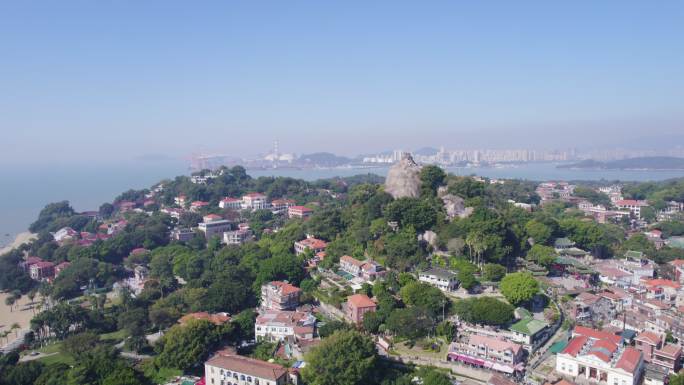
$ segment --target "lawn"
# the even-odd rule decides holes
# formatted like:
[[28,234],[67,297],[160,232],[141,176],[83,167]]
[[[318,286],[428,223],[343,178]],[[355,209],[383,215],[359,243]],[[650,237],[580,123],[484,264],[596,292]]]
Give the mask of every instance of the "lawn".
[[424,358],[444,360],[445,356],[449,346],[442,341],[441,348],[439,352],[431,350],[426,350],[422,348],[424,340],[416,341],[415,347],[411,348],[404,342],[394,344],[392,351],[402,356],[416,356]]
[[110,342],[117,343],[124,340],[127,336],[127,331],[123,329],[118,331],[109,333],[100,334],[100,340]]
[[54,343],[41,348],[35,350],[47,355],[49,356],[39,358],[38,361],[47,365],[57,363],[63,363],[69,365],[74,365],[75,362],[71,356],[61,351],[62,347],[62,343]]

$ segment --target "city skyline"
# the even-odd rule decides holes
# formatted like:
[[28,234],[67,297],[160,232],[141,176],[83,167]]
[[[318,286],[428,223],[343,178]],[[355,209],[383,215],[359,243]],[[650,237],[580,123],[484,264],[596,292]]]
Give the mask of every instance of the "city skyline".
[[[672,0],[650,4],[620,1],[553,4],[538,1],[506,3],[439,2],[416,4],[390,2],[322,4],[311,2],[292,4],[207,3],[202,7],[186,7],[165,2],[121,2],[102,4],[75,1],[43,6],[23,2],[5,4],[0,15],[0,34],[14,37],[0,42],[5,58],[0,65],[0,123],[3,145],[0,162],[9,165],[24,162],[26,152],[36,164],[102,162],[111,157],[129,159],[156,153],[179,158],[198,150],[223,151],[242,157],[261,151],[274,137],[293,152],[306,153],[313,147],[347,156],[396,148],[419,147],[436,143],[449,148],[547,148],[588,147],[661,148],[684,142],[682,111],[684,52],[675,49],[684,33],[680,20],[684,4]],[[102,148],[113,149],[116,154],[103,158]]]

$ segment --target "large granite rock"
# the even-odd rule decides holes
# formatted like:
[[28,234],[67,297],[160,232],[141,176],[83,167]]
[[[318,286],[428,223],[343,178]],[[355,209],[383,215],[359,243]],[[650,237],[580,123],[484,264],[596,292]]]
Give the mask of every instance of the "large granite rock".
[[417,165],[410,154],[406,153],[399,162],[395,164],[389,169],[385,183],[385,191],[390,194],[396,199],[404,197],[419,197],[421,188],[420,173],[420,166]]
[[447,216],[449,220],[456,218],[456,217],[463,218],[467,217],[472,214],[474,208],[470,207],[465,207],[465,200],[459,196],[452,194],[448,194],[446,187],[441,187],[438,191],[438,195],[442,201],[444,205]]

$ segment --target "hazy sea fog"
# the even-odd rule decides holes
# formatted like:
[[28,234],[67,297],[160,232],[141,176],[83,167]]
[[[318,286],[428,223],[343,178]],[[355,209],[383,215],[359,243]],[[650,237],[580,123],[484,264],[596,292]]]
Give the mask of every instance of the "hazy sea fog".
[[[101,203],[111,201],[120,193],[131,188],[145,188],[161,180],[188,173],[188,163],[178,160],[125,162],[106,165],[55,165],[48,167],[29,166],[15,167],[0,166],[0,246],[11,242],[16,234],[26,230],[28,226],[37,216],[42,207],[49,202],[69,200],[77,211],[96,210]],[[449,173],[460,175],[474,174],[494,178],[516,178],[532,180],[611,180],[634,181],[661,180],[679,177],[684,177],[684,171],[655,171],[583,170],[557,169],[556,164],[546,163],[534,163],[500,168],[490,167],[466,168],[448,168]],[[293,169],[251,170],[247,172],[254,177],[269,175],[284,176],[312,180],[337,176],[348,176],[370,173],[386,176],[387,167],[367,168],[309,169],[303,170]]]

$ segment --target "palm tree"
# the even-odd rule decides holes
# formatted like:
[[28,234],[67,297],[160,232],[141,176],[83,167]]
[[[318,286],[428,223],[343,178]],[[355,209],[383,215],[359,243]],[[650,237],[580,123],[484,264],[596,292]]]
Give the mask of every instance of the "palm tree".
[[15,337],[18,337],[18,334],[17,330],[21,329],[21,326],[17,323],[16,322],[12,324],[10,328],[11,331],[15,331]]
[[9,341],[9,339],[8,337],[10,333],[10,331],[5,331],[0,334],[0,338],[5,338],[6,345]]
[[9,306],[11,312],[13,311],[13,307],[16,301],[16,297],[15,299],[14,295],[9,295],[9,296],[5,298],[5,305]]
[[31,308],[34,315],[35,315],[35,307],[34,300],[36,296],[37,293],[35,289],[33,289],[27,293],[27,298],[29,299]]

